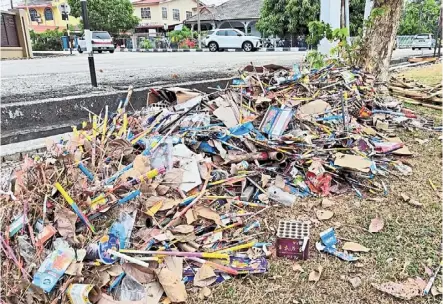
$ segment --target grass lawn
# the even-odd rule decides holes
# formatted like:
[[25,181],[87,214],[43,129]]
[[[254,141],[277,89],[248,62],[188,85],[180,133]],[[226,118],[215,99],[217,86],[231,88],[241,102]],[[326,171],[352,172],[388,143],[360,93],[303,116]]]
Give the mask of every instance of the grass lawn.
[[[323,221],[311,228],[310,251],[310,260],[298,262],[305,272],[293,271],[294,262],[281,258],[270,258],[270,271],[263,275],[250,275],[228,281],[211,288],[213,294],[203,302],[194,293],[189,303],[229,304],[234,303],[258,303],[263,304],[298,303],[308,304],[319,303],[333,304],[386,303],[441,303],[442,297],[438,296],[417,297],[409,301],[400,300],[375,289],[371,284],[391,281],[400,282],[406,279],[419,277],[427,282],[429,278],[424,266],[434,270],[441,260],[442,214],[441,196],[442,173],[442,150],[440,134],[417,130],[398,129],[397,134],[415,155],[403,158],[413,169],[413,175],[396,177],[391,175],[386,179],[389,189],[388,196],[378,196],[384,200],[360,199],[353,193],[331,198],[335,203],[330,209],[335,215],[329,220]],[[371,249],[369,253],[355,254],[361,258],[357,263],[344,262],[333,256],[318,252],[315,248],[315,242],[319,241],[319,233],[330,227],[336,227],[337,236],[343,241],[353,241]],[[262,220],[262,227],[267,230],[269,236],[274,235],[279,219],[315,219],[315,208],[320,208],[321,198],[301,201],[291,208],[275,208],[266,215],[267,226]],[[430,84],[435,84],[442,81],[441,63],[429,66],[401,71],[403,76]],[[441,124],[441,112],[417,106],[413,109]],[[384,218],[384,228],[378,233],[369,233],[367,229],[372,219],[378,216]],[[308,282],[308,276],[311,271],[316,269],[320,265],[324,268],[318,283]],[[415,207],[403,201],[400,194],[405,194],[421,203],[423,207]],[[360,286],[353,288],[348,279],[358,277],[363,281]],[[438,192],[434,191],[430,185],[429,179],[437,186]],[[433,286],[442,286],[441,276]],[[422,145],[415,139],[430,140]]]

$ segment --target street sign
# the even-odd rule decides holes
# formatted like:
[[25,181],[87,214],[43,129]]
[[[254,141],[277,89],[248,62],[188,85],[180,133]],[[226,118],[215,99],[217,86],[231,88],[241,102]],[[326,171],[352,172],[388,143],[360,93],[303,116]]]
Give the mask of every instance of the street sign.
[[69,15],[71,11],[71,9],[69,5],[70,4],[64,3],[63,3],[58,6],[58,7],[60,11],[62,14],[66,14]]
[[69,20],[69,15],[71,11],[69,4],[65,3],[63,3],[58,6],[58,7],[60,11],[62,16],[62,20]]

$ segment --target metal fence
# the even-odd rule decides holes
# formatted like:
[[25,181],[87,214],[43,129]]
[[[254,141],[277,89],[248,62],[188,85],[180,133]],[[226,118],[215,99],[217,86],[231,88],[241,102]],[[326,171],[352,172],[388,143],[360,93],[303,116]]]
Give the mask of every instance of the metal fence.
[[[412,47],[412,43],[414,36],[415,35],[403,35],[401,36],[397,36],[397,48],[400,49],[410,48]],[[355,41],[357,37],[350,37],[350,42],[351,44]]]

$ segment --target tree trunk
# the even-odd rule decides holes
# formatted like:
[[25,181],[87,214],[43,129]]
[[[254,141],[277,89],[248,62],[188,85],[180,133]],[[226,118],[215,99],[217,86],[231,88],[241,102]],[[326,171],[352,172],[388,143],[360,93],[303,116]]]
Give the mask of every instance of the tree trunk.
[[369,26],[366,28],[362,46],[359,58],[359,65],[368,72],[373,73],[378,81],[387,82],[389,75],[389,66],[396,37],[403,4],[403,0],[375,0],[374,5],[372,10],[377,9],[381,9],[383,13],[371,20]]

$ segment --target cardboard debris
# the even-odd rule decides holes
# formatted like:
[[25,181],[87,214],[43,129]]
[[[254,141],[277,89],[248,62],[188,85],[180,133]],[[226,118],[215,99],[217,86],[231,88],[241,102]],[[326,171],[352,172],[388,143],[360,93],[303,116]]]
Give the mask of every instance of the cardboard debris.
[[171,301],[171,302],[176,303],[185,302],[187,298],[187,294],[184,283],[180,279],[178,275],[166,268],[164,268],[155,271],[157,275],[159,282],[164,290],[166,294]]
[[[63,299],[70,285],[83,285],[72,289],[74,297],[86,297],[87,290],[101,289],[103,293],[98,303],[171,303],[187,301],[187,288],[202,287],[198,295],[202,302],[210,295],[208,287],[239,276],[267,272],[270,258],[276,250],[275,229],[272,221],[267,221],[267,211],[280,205],[282,214],[289,214],[285,208],[297,207],[305,219],[317,226],[332,218],[336,208],[349,198],[335,200],[335,196],[343,194],[380,202],[389,194],[391,174],[400,179],[413,173],[407,159],[412,154],[400,139],[392,136],[398,127],[439,132],[432,120],[417,115],[374,88],[374,77],[357,68],[342,66],[338,61],[318,70],[296,64],[291,68],[272,65],[262,67],[248,66],[231,86],[207,94],[182,88],[151,88],[147,97],[148,107],[136,111],[130,104],[132,91],[116,105],[108,105],[95,114],[90,108],[85,122],[79,122],[70,136],[47,144],[47,151],[23,159],[11,173],[0,193],[3,210],[0,235],[2,270],[7,288],[1,291],[1,298],[24,293],[27,287],[44,290],[40,297],[50,304]],[[315,249],[351,263],[359,258],[340,250],[340,245],[332,227],[321,233]],[[286,244],[285,250],[303,252],[303,259],[309,259],[313,238],[299,227],[303,233],[279,237],[279,244]],[[368,248],[350,242],[343,244],[343,251],[367,252]],[[371,220],[370,232],[381,231],[384,224],[381,218]],[[307,277],[309,281],[318,282],[324,268],[320,266]],[[305,198],[314,198],[315,202],[303,209]],[[301,265],[294,264],[293,272],[303,272]],[[408,204],[419,206],[414,199],[407,199]],[[356,288],[358,281],[355,277],[351,283]],[[333,223],[337,229],[345,224]]]
[[346,168],[353,169],[363,172],[369,172],[369,168],[371,165],[371,161],[365,158],[360,156],[347,154],[337,153],[335,158],[334,165]]

